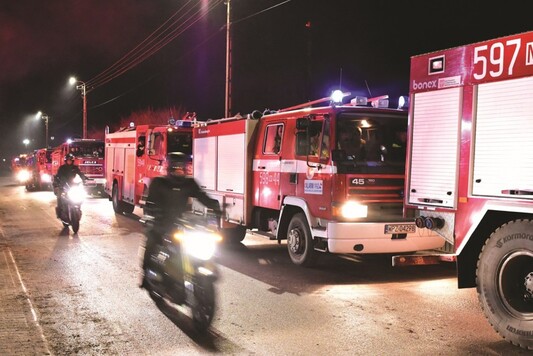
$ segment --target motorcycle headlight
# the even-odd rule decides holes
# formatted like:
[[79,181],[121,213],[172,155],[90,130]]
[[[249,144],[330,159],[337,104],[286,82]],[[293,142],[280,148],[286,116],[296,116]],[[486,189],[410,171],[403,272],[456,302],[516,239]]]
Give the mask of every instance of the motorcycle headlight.
[[48,173],[45,173],[41,174],[41,181],[44,183],[48,183],[52,182],[52,179],[51,175],[47,174]]
[[201,231],[189,231],[181,231],[174,234],[174,238],[180,241],[181,245],[184,250],[184,252],[194,257],[205,261],[211,259],[215,252],[217,243],[222,240],[221,236],[213,232]]
[[70,188],[67,193],[67,197],[74,203],[80,203],[84,200],[86,196],[86,192],[83,186],[77,185],[70,187]]

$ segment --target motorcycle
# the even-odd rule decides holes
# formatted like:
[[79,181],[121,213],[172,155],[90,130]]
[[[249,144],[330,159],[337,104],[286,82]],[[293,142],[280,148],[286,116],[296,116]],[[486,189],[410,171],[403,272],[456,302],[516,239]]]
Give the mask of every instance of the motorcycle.
[[79,231],[81,217],[82,217],[81,205],[87,195],[82,178],[77,174],[72,181],[64,184],[62,188],[57,194],[60,194],[60,203],[56,209],[56,215],[61,221],[64,227],[67,228],[71,226],[74,233]]
[[[173,232],[163,236],[162,244],[156,246],[150,256],[150,260],[144,272],[143,284],[156,304],[163,302],[176,309],[180,306],[189,310],[192,317],[193,325],[197,331],[202,332],[208,329],[212,322],[215,310],[215,283],[218,278],[218,273],[214,258],[217,245],[222,239],[218,232],[218,219],[215,215],[200,216],[190,213],[187,218],[179,219]],[[148,225],[153,223],[153,218],[145,215],[144,222]]]

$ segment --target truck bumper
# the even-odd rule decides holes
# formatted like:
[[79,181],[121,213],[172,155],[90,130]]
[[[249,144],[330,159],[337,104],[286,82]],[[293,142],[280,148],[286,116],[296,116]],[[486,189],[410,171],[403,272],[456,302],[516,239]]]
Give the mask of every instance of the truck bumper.
[[327,243],[329,252],[334,253],[353,253],[366,254],[389,253],[401,253],[442,248],[446,240],[431,230],[415,228],[415,233],[393,234],[385,234],[385,225],[390,224],[398,224],[398,222],[392,223],[355,223],[329,222],[327,230]]

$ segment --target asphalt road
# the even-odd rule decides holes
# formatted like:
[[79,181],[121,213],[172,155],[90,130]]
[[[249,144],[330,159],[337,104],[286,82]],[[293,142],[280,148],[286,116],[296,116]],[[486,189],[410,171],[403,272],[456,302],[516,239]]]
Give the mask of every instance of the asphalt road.
[[172,310],[159,310],[145,291],[138,288],[140,269],[139,247],[143,244],[143,226],[137,221],[141,212],[137,208],[131,216],[115,215],[108,199],[88,199],[84,205],[80,231],[77,235],[64,231],[54,212],[55,198],[52,192],[26,192],[23,187],[4,177],[0,179],[0,247],[3,257],[4,284],[0,281],[2,304],[17,303],[26,317],[20,327],[14,313],[3,313],[0,322],[0,354],[109,355],[185,355],[208,354],[251,355],[527,355],[525,351],[511,345],[497,335],[483,316],[474,289],[457,290],[454,266],[449,264],[435,266],[391,267],[389,259],[383,257],[347,258],[343,256],[323,255],[317,268],[308,269],[291,264],[285,245],[249,234],[241,245],[221,248],[216,255],[222,277],[217,284],[218,306],[212,328],[207,335],[196,335],[188,318]]

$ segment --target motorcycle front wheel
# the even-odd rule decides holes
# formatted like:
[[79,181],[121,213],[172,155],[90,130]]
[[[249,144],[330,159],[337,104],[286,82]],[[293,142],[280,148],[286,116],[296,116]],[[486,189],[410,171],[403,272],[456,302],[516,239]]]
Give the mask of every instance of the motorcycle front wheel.
[[76,233],[79,231],[81,215],[81,211],[79,209],[73,208],[74,209],[70,209],[70,220],[73,232]]
[[215,290],[213,282],[210,280],[199,281],[200,285],[194,291],[195,302],[192,308],[192,318],[195,329],[200,332],[203,332],[209,328],[213,319],[215,310]]

